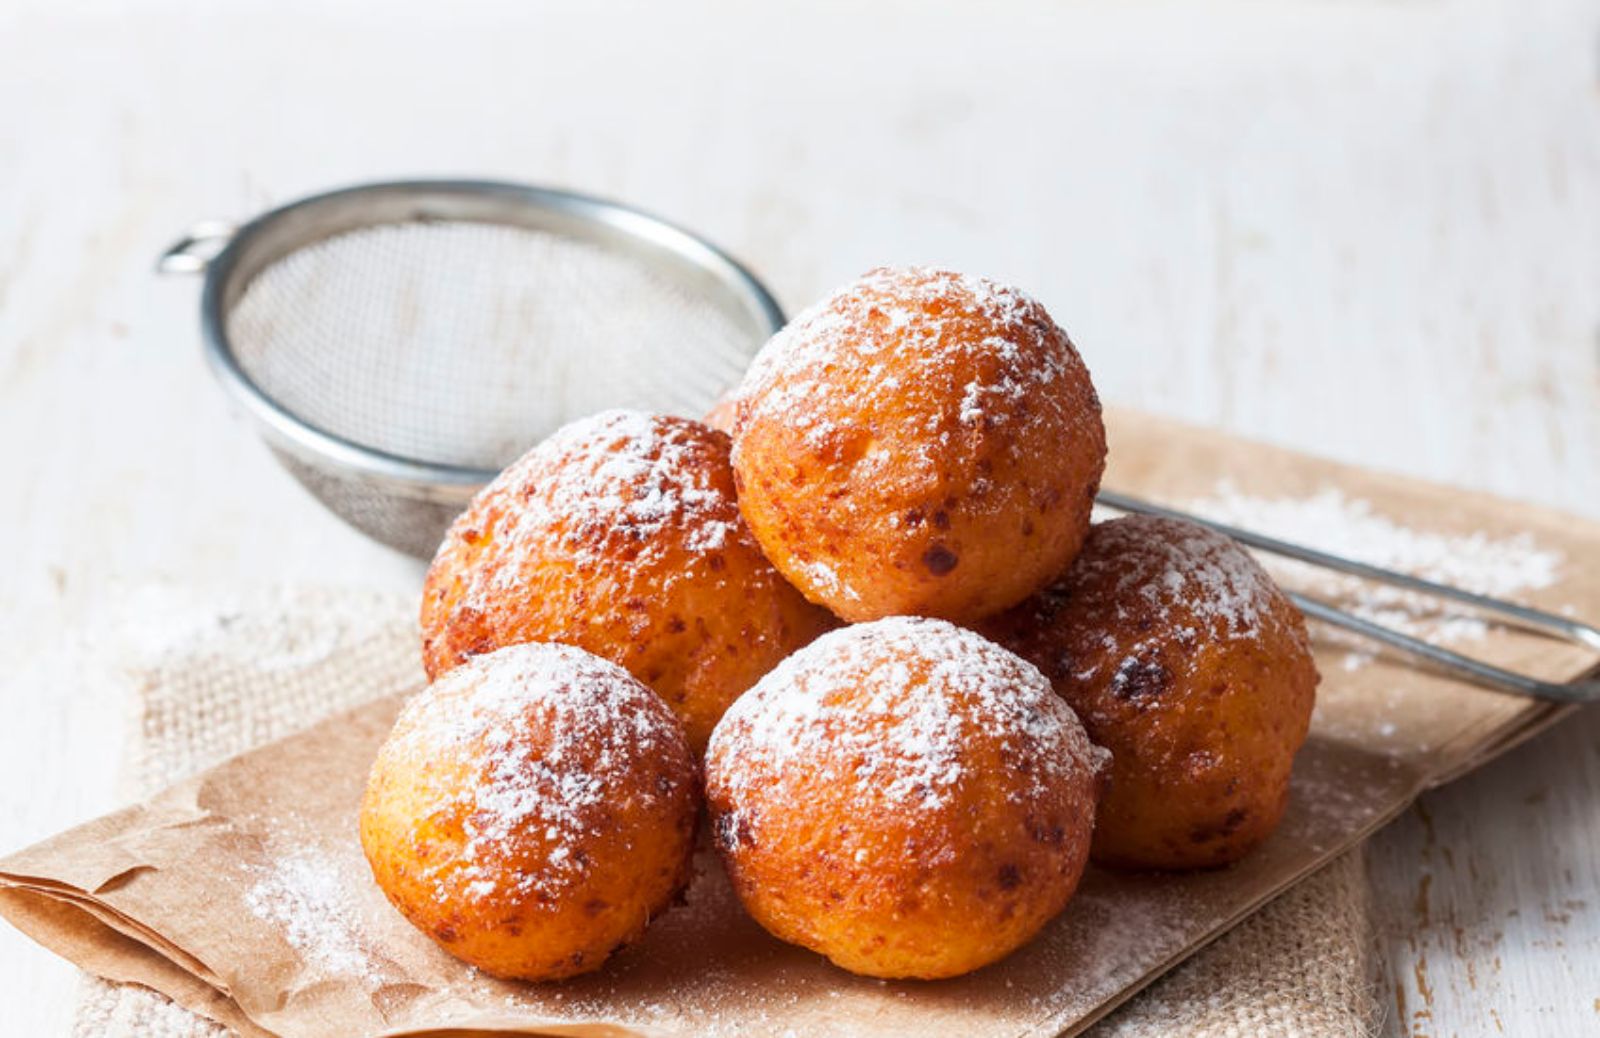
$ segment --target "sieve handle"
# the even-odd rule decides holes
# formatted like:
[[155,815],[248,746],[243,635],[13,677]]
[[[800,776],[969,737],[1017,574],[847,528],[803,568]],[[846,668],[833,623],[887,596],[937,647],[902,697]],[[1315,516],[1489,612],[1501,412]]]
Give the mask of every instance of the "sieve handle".
[[238,229],[234,223],[218,220],[209,220],[195,224],[177,241],[162,253],[156,263],[156,271],[163,274],[190,274],[204,272],[212,260],[233,237]]

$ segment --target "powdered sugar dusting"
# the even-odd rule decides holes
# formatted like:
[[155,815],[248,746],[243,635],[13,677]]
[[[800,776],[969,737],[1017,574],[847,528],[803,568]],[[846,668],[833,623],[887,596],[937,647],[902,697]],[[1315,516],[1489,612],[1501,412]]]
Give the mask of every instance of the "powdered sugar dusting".
[[794,564],[801,570],[812,585],[826,594],[852,602],[859,602],[862,596],[853,586],[841,578],[834,566],[823,560],[813,559],[811,560],[796,560]]
[[[433,805],[428,815],[459,819],[465,842],[454,855],[443,855],[428,865],[440,903],[489,898],[556,897],[588,875],[589,861],[572,850],[585,835],[601,835],[608,803],[624,787],[633,795],[665,795],[652,787],[641,792],[626,782],[633,762],[653,756],[658,740],[682,740],[665,703],[616,665],[568,645],[536,643],[509,647],[465,662],[407,704],[384,751],[406,760],[482,760],[480,775]],[[529,847],[543,849],[541,868],[525,869]]]
[[[517,504],[502,509],[495,535],[515,551],[563,532],[562,545],[579,565],[595,554],[597,543],[623,538],[648,554],[662,536],[673,532],[672,549],[706,553],[717,551],[744,534],[731,488],[716,485],[708,436],[716,435],[687,420],[628,410],[608,410],[562,427],[507,469],[483,493],[488,496],[518,494]],[[519,565],[496,567],[494,580],[474,587],[474,605],[482,607],[488,597],[513,591],[521,575]],[[467,536],[481,509],[476,505],[453,527],[451,541]]]
[[350,880],[332,860],[310,848],[294,848],[267,865],[251,867],[256,878],[245,894],[245,906],[255,917],[276,926],[287,942],[318,972],[354,979],[372,990],[382,982],[381,972],[367,951],[349,894]]
[[693,531],[691,548],[716,548],[733,529],[725,496],[706,484],[700,469],[701,457],[684,421],[638,411],[612,409],[565,425],[510,470],[512,483],[547,457],[560,457],[564,470],[579,474],[581,479],[553,481],[550,493],[533,498],[529,518],[535,521],[553,518],[581,524],[595,522],[625,524],[638,539],[650,539],[669,525],[697,517],[709,521]]
[[[1065,379],[1081,366],[1075,353],[1040,305],[1019,290],[975,276],[932,268],[877,268],[802,312],[758,353],[739,391],[748,416],[760,414],[799,429],[812,446],[821,447],[836,429],[812,403],[820,393],[841,391],[840,370],[850,371],[849,385],[870,394],[908,395],[932,390],[939,374],[955,370],[983,372],[956,386],[942,386],[955,411],[930,410],[924,435],[942,439],[948,427],[965,428],[1004,423],[1018,416],[1017,403]],[[974,318],[995,331],[976,339],[971,334]]]
[[[1263,569],[1230,539],[1197,525],[1148,517],[1130,517],[1110,524],[1098,535],[1111,544],[1085,563],[1089,570],[1106,569],[1119,574],[1118,595],[1135,594],[1161,610],[1180,602],[1200,621],[1214,623],[1218,634],[1228,640],[1255,638],[1273,588]],[[1136,540],[1141,551],[1159,560],[1159,571],[1154,580],[1142,579],[1148,575],[1121,565],[1119,541]]]
[[[1161,638],[1233,642],[1260,638],[1278,592],[1270,577],[1248,552],[1228,538],[1192,523],[1134,514],[1094,526],[1087,546],[1069,572],[1071,582],[1108,588],[1107,597],[1114,605],[1117,623],[1105,625],[1127,631],[1149,629],[1149,636],[1125,646],[1124,651],[1107,661],[1095,659],[1076,675],[1081,680],[1094,680],[1103,665],[1114,665],[1113,686],[1132,681]],[[1107,633],[1106,648],[1115,648],[1115,640]]]
[[1111,993],[1133,983],[1163,958],[1193,938],[1195,903],[1180,889],[1145,891],[1130,897],[1127,889],[1091,872],[1063,916],[1083,938],[1069,946],[1060,967],[1061,974],[1076,977],[1076,983],[1058,987],[1033,999],[1035,1011],[1048,1013],[1057,1020],[1081,1016]]
[[[887,801],[910,810],[934,810],[947,805],[949,792],[969,779],[964,756],[969,730],[1003,734],[1004,751],[1032,763],[1030,796],[1040,795],[1062,777],[1092,773],[1104,761],[1104,752],[1092,746],[1073,713],[1036,668],[973,633],[939,620],[896,617],[833,631],[787,659],[733,705],[714,734],[708,759],[736,803],[743,784],[791,768],[822,769],[822,783],[840,782],[877,802]],[[860,724],[861,717],[887,720],[888,724]]]
[[[1336,488],[1326,487],[1306,497],[1266,498],[1244,493],[1225,479],[1209,497],[1189,502],[1188,509],[1207,518],[1485,595],[1512,598],[1525,591],[1551,587],[1558,580],[1565,559],[1560,552],[1540,547],[1528,533],[1497,537],[1482,531],[1458,535],[1411,528],[1376,512],[1368,501],[1348,498]],[[1360,617],[1425,640],[1447,644],[1480,639],[1488,633],[1489,622],[1474,614],[1442,612],[1440,601],[1418,593],[1366,581],[1294,561],[1268,557],[1265,564],[1288,584],[1340,600],[1343,606]],[[1375,651],[1364,646],[1346,654],[1344,668],[1357,670],[1372,660]]]

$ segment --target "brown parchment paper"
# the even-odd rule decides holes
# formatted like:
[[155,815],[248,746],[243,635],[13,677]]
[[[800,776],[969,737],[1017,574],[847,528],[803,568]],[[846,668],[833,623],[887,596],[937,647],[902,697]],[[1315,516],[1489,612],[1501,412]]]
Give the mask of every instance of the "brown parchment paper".
[[[589,1035],[840,1033],[1011,1036],[1074,1033],[1292,883],[1394,816],[1422,789],[1463,772],[1554,720],[1566,709],[1460,685],[1385,656],[1354,672],[1341,667],[1342,643],[1318,646],[1324,677],[1311,739],[1297,761],[1291,808],[1281,829],[1258,853],[1231,869],[1188,875],[1130,875],[1091,870],[1077,898],[1037,941],[1000,964],[951,982],[887,983],[849,976],[806,952],[777,943],[742,915],[713,857],[701,852],[687,904],[661,918],[644,940],[594,976],[554,987],[508,984],[482,977],[441,952],[398,917],[371,883],[355,839],[355,812],[368,764],[407,690],[375,678],[373,702],[178,784],[151,799],[0,860],[0,914],[50,948],[104,977],[142,983],[247,1035],[324,1036],[440,1034],[480,1031]],[[1600,614],[1600,526],[1552,512],[1324,462],[1142,415],[1113,414],[1108,486],[1174,503],[1206,496],[1225,475],[1242,493],[1296,498],[1333,485],[1406,526],[1449,532],[1527,533],[1565,558],[1557,583],[1525,600],[1592,619]],[[317,861],[336,880],[335,957],[306,939],[304,918],[261,910],[260,892],[289,862]],[[1492,661],[1564,681],[1594,666],[1582,649],[1516,632],[1496,631],[1469,650]]]

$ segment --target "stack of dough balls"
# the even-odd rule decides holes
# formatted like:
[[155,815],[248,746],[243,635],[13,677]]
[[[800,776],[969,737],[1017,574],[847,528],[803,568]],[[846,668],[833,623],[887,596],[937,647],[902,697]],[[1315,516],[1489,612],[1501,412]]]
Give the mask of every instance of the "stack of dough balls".
[[553,980],[595,968],[663,910],[688,876],[699,754],[714,843],[745,909],[767,930],[855,972],[888,979],[953,977],[996,961],[1031,939],[1070,901],[1090,856],[1107,865],[1163,869],[1223,865],[1270,834],[1284,811],[1293,756],[1305,737],[1317,677],[1300,615],[1245,551],[1194,525],[1138,517],[1089,526],[1107,451],[1100,404],[1080,355],[1036,300],[992,281],[937,269],[876,269],[809,309],[764,346],[740,386],[701,421],[611,411],[565,426],[497,477],[451,528],[427,576],[421,612],[424,663],[434,685],[407,707],[373,769],[360,827],[376,880],[403,914],[454,954],[498,976]]

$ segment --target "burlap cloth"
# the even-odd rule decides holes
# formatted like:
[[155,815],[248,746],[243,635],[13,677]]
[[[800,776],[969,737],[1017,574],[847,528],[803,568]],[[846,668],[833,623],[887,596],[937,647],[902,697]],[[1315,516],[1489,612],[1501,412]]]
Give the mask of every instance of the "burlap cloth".
[[[195,603],[176,625],[169,600],[160,626],[181,636],[114,638],[109,663],[135,696],[125,775],[126,795],[139,798],[230,757],[379,694],[409,685],[420,677],[412,598],[333,589],[264,591],[222,606]],[[1302,882],[1140,994],[1088,1033],[1098,1038],[1191,1035],[1200,1038],[1344,1037],[1373,1034],[1378,1020],[1372,977],[1372,942],[1361,853],[1348,854]],[[232,1032],[189,1013],[151,990],[89,978],[74,1028],[77,1036],[96,1037],[219,1038]],[[150,631],[152,618],[144,617],[129,628]]]

